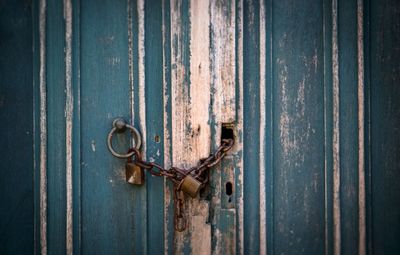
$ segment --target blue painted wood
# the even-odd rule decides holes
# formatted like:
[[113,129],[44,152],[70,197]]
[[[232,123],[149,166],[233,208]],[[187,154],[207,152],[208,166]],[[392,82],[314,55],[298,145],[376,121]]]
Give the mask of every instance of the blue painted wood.
[[32,159],[33,151],[33,115],[29,113],[33,112],[33,64],[34,60],[32,52],[33,36],[33,4],[28,1],[1,1],[0,6],[0,119],[2,124],[0,130],[0,202],[0,254],[27,254],[32,252],[34,248],[34,200],[33,163]]
[[[111,254],[132,254],[137,249],[143,250],[143,241],[136,238],[135,233],[139,233],[145,239],[141,226],[146,223],[146,215],[141,215],[141,208],[147,206],[144,200],[137,201],[137,198],[141,198],[145,189],[125,183],[124,162],[113,157],[106,148],[106,134],[110,131],[112,120],[118,115],[130,119],[130,90],[128,62],[128,40],[127,3],[123,1],[82,1],[80,9],[80,50],[81,116],[81,162],[82,166],[81,183],[82,240],[81,247],[82,253]],[[120,135],[115,137],[120,150],[127,150],[129,142],[126,135]],[[139,219],[143,222],[133,222]],[[132,217],[136,215],[141,218]]]
[[[146,84],[145,88],[146,106],[146,122],[147,128],[146,146],[147,160],[153,161],[160,165],[164,165],[164,157],[163,153],[164,147],[164,130],[163,115],[164,111],[163,80],[163,62],[162,17],[162,1],[145,1],[145,47],[152,50],[146,51],[145,64],[145,70]],[[148,172],[146,181],[148,193],[147,199],[148,225],[147,238],[152,242],[148,247],[147,254],[162,254],[164,251],[164,178],[153,177]]]
[[325,244],[324,237],[325,231],[324,158],[324,110],[323,43],[323,3],[291,1],[278,1],[272,5],[273,18],[272,31],[273,106],[273,137],[269,138],[273,141],[273,170],[274,200],[273,247],[275,253],[284,254],[295,252],[302,254],[322,254],[325,250]]
[[50,1],[47,3],[46,20],[46,43],[45,47],[46,55],[46,61],[45,65],[46,71],[47,99],[47,149],[47,187],[49,191],[47,197],[47,251],[50,253],[59,254],[64,252],[66,248],[66,240],[65,236],[59,233],[66,233],[66,178],[65,167],[66,161],[65,157],[66,153],[65,133],[66,135],[65,108],[65,53],[65,30],[63,14],[64,10],[62,1]]
[[400,167],[399,163],[400,155],[399,145],[400,141],[399,131],[400,121],[400,90],[399,86],[400,72],[399,60],[400,56],[400,35],[399,31],[400,23],[400,2],[387,0],[385,1],[370,1],[369,32],[369,44],[370,53],[368,65],[369,71],[370,107],[369,124],[370,136],[369,145],[371,146],[369,158],[370,164],[370,173],[369,187],[371,196],[369,200],[371,209],[370,218],[370,240],[371,244],[369,252],[373,254],[397,254],[400,249],[400,209],[399,205],[400,197]]
[[[333,129],[333,57],[333,2],[328,0],[318,3],[307,1],[265,1],[266,33],[266,49],[260,49],[260,3],[255,0],[244,0],[243,17],[239,17],[240,9],[236,8],[236,33],[243,33],[243,63],[235,62],[243,66],[243,88],[244,97],[243,114],[243,133],[239,129],[238,136],[245,144],[231,159],[234,166],[236,188],[234,201],[239,204],[238,194],[244,187],[244,253],[257,254],[265,244],[269,253],[332,254],[336,241],[333,234],[333,131],[339,131],[340,181],[340,252],[346,255],[359,253],[358,162],[358,149],[365,149],[367,178],[367,250],[369,254],[396,254],[399,250],[400,209],[397,204],[400,199],[398,162],[400,157],[398,128],[400,124],[399,83],[400,5],[394,0],[364,1],[365,111],[365,148],[358,148],[358,96],[357,1],[338,1],[339,130]],[[169,254],[174,252],[172,205],[164,209],[163,180],[148,175],[145,186],[137,188],[124,182],[124,162],[111,156],[105,145],[105,138],[115,117],[122,116],[129,120],[133,105],[133,124],[138,127],[145,122],[147,158],[164,164],[164,132],[171,132],[171,56],[171,46],[175,47],[177,38],[170,38],[170,1],[145,1],[145,105],[139,104],[139,38],[137,1],[88,1],[72,0],[73,26],[72,77],[74,101],[73,124],[73,229],[74,253],[127,254],[158,254],[168,248]],[[38,1],[24,3],[16,1],[0,3],[0,42],[2,50],[0,56],[0,118],[5,123],[12,121],[17,125],[1,127],[1,177],[0,253],[5,254],[40,252],[39,185],[39,113],[38,58]],[[65,33],[64,6],[62,1],[47,1],[46,43],[48,147],[47,173],[48,177],[47,248],[50,254],[64,253],[66,249],[65,100]],[[222,192],[222,210],[210,209],[211,214],[220,213],[219,221],[211,229],[237,239],[236,247],[226,249],[240,253],[240,215],[233,213]],[[181,8],[183,36],[183,60],[189,71],[190,59],[190,5],[186,0]],[[266,166],[266,194],[259,194],[259,171],[261,159]],[[265,226],[260,225],[260,199],[265,195],[267,221]],[[260,132],[266,132],[265,157],[260,158]],[[170,212],[167,225],[168,239],[164,248],[164,212],[167,208]],[[130,141],[120,134],[116,139],[121,149],[126,149]],[[259,97],[260,79],[266,80],[266,98]],[[260,243],[260,229],[265,227],[267,243]],[[265,112],[266,130],[260,130],[260,116]],[[185,242],[183,252],[188,255],[191,251],[189,237]],[[226,172],[212,175],[226,181],[230,175]],[[167,113],[167,130],[163,130],[163,110]],[[266,62],[260,64],[260,50],[265,50]],[[261,64],[266,64],[266,77],[260,77]],[[237,167],[243,151],[244,169]],[[139,111],[145,107],[146,119],[141,119]],[[185,72],[185,83],[189,84],[190,72]],[[240,187],[239,176],[244,173],[244,184]],[[266,100],[265,110],[259,107],[261,100]],[[163,73],[167,87],[163,95]],[[131,89],[135,96],[132,103],[130,96]],[[238,81],[236,85],[237,96],[240,89]],[[244,31],[238,29],[242,20]],[[163,97],[168,101],[164,110]],[[219,244],[213,240],[213,249]],[[209,124],[216,126],[215,119]],[[223,240],[222,246],[230,242]]]
[[[164,59],[165,65],[162,67],[164,68],[165,84],[164,99],[166,103],[164,111],[170,113],[172,112],[171,93],[171,73],[172,67],[167,63],[171,63],[171,30],[170,17],[171,19],[170,10],[170,1],[164,1],[162,6],[163,10],[163,14],[164,38],[163,50],[164,54]],[[170,213],[163,219],[169,223],[166,225],[165,232],[169,233],[169,235],[164,237],[166,240],[166,244],[163,250],[168,250],[168,254],[173,254],[174,248],[174,235],[171,233],[174,233],[174,217],[173,213]],[[167,130],[165,130],[163,135],[166,136],[171,137],[172,127],[172,118],[171,114],[167,114],[165,118]],[[169,152],[169,158],[166,159],[170,162],[172,162],[172,144],[171,141],[168,148],[163,147]],[[164,210],[168,210],[169,212],[173,212],[174,208],[174,204],[170,202],[169,206],[164,208]],[[170,192],[173,192],[173,184],[169,182],[168,187]]]
[[244,184],[244,233],[244,252],[247,254],[259,254],[259,248],[259,189],[258,185],[259,179],[259,174],[257,170],[259,167],[259,143],[260,111],[259,102],[260,98],[259,93],[259,55],[260,51],[259,46],[259,1],[244,1],[243,10],[243,87],[243,140]]
[[358,95],[357,91],[358,87],[357,38],[357,0],[353,1],[338,1],[338,16],[339,78],[339,132],[340,169],[341,175],[340,179],[341,185],[341,192],[340,196],[341,202],[341,252],[344,254],[358,254],[358,233],[359,229],[358,218],[359,214],[358,207],[358,110]]
[[73,238],[73,254],[78,255],[82,253],[82,203],[81,199],[82,191],[82,182],[81,178],[82,174],[81,154],[81,128],[85,126],[81,124],[81,115],[80,98],[81,92],[80,69],[81,68],[80,61],[80,6],[80,0],[72,0],[72,7],[72,52],[71,60],[72,70],[72,86],[74,102],[73,103],[73,135],[72,140],[73,156],[72,160],[73,168],[72,184],[73,194],[73,228],[72,232]]

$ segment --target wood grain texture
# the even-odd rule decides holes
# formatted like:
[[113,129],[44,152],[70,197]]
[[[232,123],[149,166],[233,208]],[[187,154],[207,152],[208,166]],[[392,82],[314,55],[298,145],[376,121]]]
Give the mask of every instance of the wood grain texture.
[[[28,3],[6,1],[0,4],[1,60],[0,114],[6,123],[12,121],[16,126],[3,125],[1,175],[1,253],[79,254],[83,253],[110,254],[291,254],[395,254],[399,249],[399,155],[399,77],[400,7],[396,1],[326,0],[317,3],[311,1],[233,0],[204,1],[162,0],[87,1],[73,0],[54,1],[36,0]],[[191,167],[219,146],[223,122],[233,129],[235,146],[225,159],[212,170],[210,186],[196,199],[187,198],[184,206],[189,228],[183,233],[174,232],[172,185],[169,181],[147,175],[145,186],[137,187],[125,183],[124,161],[112,157],[106,147],[105,138],[115,117],[124,117],[142,132],[144,144],[142,150],[147,160],[170,166]],[[114,136],[117,150],[126,150],[131,142],[127,135]],[[229,181],[232,185],[232,195],[226,194]]]

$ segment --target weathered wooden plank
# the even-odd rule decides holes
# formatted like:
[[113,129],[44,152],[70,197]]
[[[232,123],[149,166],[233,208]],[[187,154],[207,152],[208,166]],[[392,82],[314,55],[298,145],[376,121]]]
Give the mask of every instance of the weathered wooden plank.
[[400,54],[400,35],[399,31],[400,23],[400,1],[386,0],[387,1],[370,1],[369,35],[370,51],[369,65],[370,77],[370,117],[369,121],[371,154],[369,156],[371,171],[370,189],[372,193],[370,200],[372,208],[371,222],[372,246],[369,252],[376,254],[394,254],[400,250],[399,238],[400,234],[400,209],[399,205],[400,197],[400,169],[399,165],[400,153],[400,138],[399,134],[400,118],[400,90],[399,86],[400,78],[400,68],[399,64]]
[[47,255],[47,115],[47,102],[46,79],[46,17],[46,0],[41,0],[39,3],[39,66],[39,98],[38,100],[40,105],[39,110],[39,129],[40,137],[38,142],[39,146],[39,177],[39,200],[40,206],[39,211],[40,219],[39,223],[40,241],[40,251],[43,255]]
[[358,42],[357,37],[357,0],[352,1],[338,1],[338,43],[338,63],[339,109],[339,153],[340,161],[339,165],[340,171],[340,219],[341,231],[340,235],[341,239],[340,244],[340,253],[349,254],[358,254],[358,187],[358,76],[357,72],[358,66],[357,46]]
[[236,113],[236,96],[235,75],[236,75],[235,64],[235,2],[230,0],[222,0],[218,1],[211,1],[210,6],[211,51],[212,73],[212,79],[213,89],[212,94],[213,100],[213,114],[215,114],[215,121],[218,126],[217,130],[221,129],[219,124],[224,123],[231,123],[235,121]]
[[[132,123],[135,127],[139,128],[142,136],[143,141],[147,139],[145,130],[146,126],[145,120],[143,116],[145,104],[142,105],[139,103],[147,101],[144,98],[140,99],[140,93],[145,94],[144,81],[144,38],[144,9],[143,1],[127,0],[128,16],[128,59],[129,67],[130,101],[130,115]],[[139,188],[134,192],[133,203],[136,205],[140,205],[132,216],[133,218],[133,224],[132,228],[136,230],[133,232],[134,243],[134,253],[144,253],[147,248],[147,236],[143,235],[143,231],[147,231],[147,210],[146,206],[147,202],[147,190],[144,186]],[[139,58],[139,36],[140,38],[140,46],[142,51],[140,61]],[[143,146],[141,149],[146,156],[146,146]],[[140,20],[141,28],[141,32],[139,32],[139,18]]]
[[[145,24],[145,68],[146,84],[145,88],[146,106],[146,123],[147,143],[146,147],[147,155],[147,160],[162,165],[164,164],[164,138],[163,115],[164,109],[163,94],[163,62],[162,19],[162,1],[146,1],[144,10]],[[148,224],[148,234],[151,243],[148,247],[148,254],[162,254],[164,251],[164,231],[162,231],[164,226],[164,182],[163,178],[148,175],[146,180],[148,192],[147,198]]]
[[325,232],[325,211],[323,206],[325,200],[324,173],[324,100],[323,77],[323,30],[322,19],[323,7],[322,3],[290,1],[274,2],[273,9],[273,68],[274,130],[273,134],[274,152],[274,234],[274,252],[287,254],[295,251],[302,254],[320,254],[324,252],[325,241],[321,238]]
[[[236,76],[235,61],[236,53],[235,44],[236,40],[235,33],[236,27],[235,6],[235,1],[210,1],[210,37],[211,41],[210,48],[211,70],[211,124],[212,150],[217,149],[220,144],[223,125],[229,124],[229,128],[235,133],[237,132],[236,114]],[[235,254],[236,250],[236,211],[235,207],[236,199],[235,193],[228,197],[226,194],[226,183],[230,183],[233,187],[232,190],[235,190],[235,170],[233,158],[225,158],[223,163],[215,167],[210,174],[211,178],[209,192],[211,196],[211,205],[210,214],[212,225],[212,254],[219,254],[225,251],[229,248],[230,254]],[[231,220],[224,221],[227,217]],[[223,164],[228,161],[231,164]],[[229,208],[231,210],[221,210]]]
[[[172,129],[172,111],[171,88],[172,90],[171,81],[171,42],[171,30],[170,1],[164,0],[162,2],[162,30],[163,64],[163,126],[164,130],[163,135],[164,149],[163,147],[164,161],[164,167],[171,167],[172,155],[172,143],[171,139]],[[174,214],[173,191],[173,185],[170,181],[165,179],[164,182],[164,254],[172,254],[174,250]]]
[[237,138],[234,145],[238,148],[237,153],[235,178],[235,191],[237,212],[236,223],[237,230],[236,235],[237,244],[236,249],[237,254],[244,254],[244,204],[243,206],[244,198],[244,191],[243,184],[244,186],[243,157],[243,126],[244,106],[243,108],[244,100],[244,83],[243,69],[244,71],[243,63],[243,48],[244,34],[243,30],[244,26],[243,21],[244,23],[243,1],[237,1],[235,10],[236,20],[235,25],[236,41],[235,45],[236,59],[236,88],[237,94],[236,98],[237,130]]
[[[146,200],[140,200],[145,189],[141,187],[136,187],[125,182],[124,162],[113,157],[107,149],[105,136],[110,131],[112,120],[119,115],[128,119],[131,111],[128,55],[129,51],[128,44],[127,2],[103,1],[82,1],[81,6],[81,48],[81,68],[80,77],[82,86],[81,91],[81,121],[84,125],[81,130],[81,149],[82,179],[81,183],[82,240],[81,249],[83,253],[116,254],[129,254],[137,251],[146,252],[143,241],[136,237],[140,236],[146,241],[146,229],[142,228],[146,221],[146,215],[141,213],[146,206]],[[129,139],[126,133],[115,137],[119,150],[127,150]]]
[[65,155],[66,191],[66,254],[71,255],[73,252],[73,212],[72,179],[73,153],[74,151],[72,146],[73,138],[73,111],[74,103],[72,81],[72,4],[71,0],[65,0],[63,5],[65,24],[65,98],[65,126],[65,138],[66,148]]
[[[32,54],[32,46],[34,42],[36,53],[38,45],[34,41],[37,34],[32,24],[38,25],[33,17],[36,10],[32,2],[14,1],[2,1],[0,6],[0,117],[2,124],[0,130],[0,153],[1,157],[0,164],[0,198],[1,202],[0,217],[0,254],[28,254],[34,252],[34,239],[37,235],[34,226],[34,203],[36,194],[34,190],[39,172],[39,161],[33,162],[33,153],[38,154],[38,151],[34,152],[33,141],[37,139],[39,132],[34,132],[34,124],[37,118],[33,116],[34,108],[34,97],[39,87],[36,81],[37,76],[36,59],[37,55]],[[35,176],[33,171],[35,167]]]
[[243,158],[243,163],[244,181],[243,185],[244,193],[243,197],[244,203],[244,254],[259,254],[260,250],[260,227],[259,223],[260,217],[259,169],[260,156],[259,152],[260,144],[260,93],[260,33],[259,26],[260,22],[259,1],[244,1],[243,6]]
[[82,251],[81,246],[82,241],[81,198],[81,139],[81,133],[80,131],[83,125],[81,123],[81,100],[80,96],[81,94],[80,71],[80,0],[72,0],[70,8],[71,8],[71,39],[71,82],[73,102],[72,120],[73,118],[72,127],[72,139],[71,143],[72,157],[72,174],[71,178],[72,186],[72,201],[69,203],[72,203],[72,227],[70,222],[68,225],[71,229],[69,234],[72,235],[72,246],[71,253],[79,255]]
[[[209,110],[210,95],[209,26],[209,1],[192,1],[188,3],[174,0],[171,4],[171,27],[172,83],[171,97],[172,103],[172,146],[173,150],[172,163],[179,167],[187,167],[197,163],[198,159],[207,156],[210,152],[210,143]],[[197,254],[207,254],[211,252],[211,227],[208,223],[208,202],[187,198],[185,213],[188,222],[188,229],[182,233],[175,233],[176,253],[190,251]]]
[[365,255],[367,250],[366,249],[366,186],[365,149],[365,86],[364,73],[365,73],[364,56],[364,4],[362,0],[357,0],[357,64],[358,82],[357,86],[358,106],[358,219],[358,233],[359,237],[358,244],[358,253],[361,255]]
[[66,252],[66,235],[59,233],[66,233],[66,117],[65,107],[66,101],[66,86],[65,39],[64,7],[62,1],[48,1],[46,5],[47,18],[46,21],[46,71],[47,109],[46,113],[47,121],[47,196],[47,252],[50,254],[59,254]]
[[260,77],[260,89],[259,93],[260,97],[260,125],[259,129],[260,135],[260,141],[259,146],[260,153],[259,182],[260,204],[260,223],[259,221],[260,229],[260,254],[264,255],[267,251],[267,239],[266,230],[267,226],[266,217],[267,212],[266,199],[266,151],[266,145],[267,143],[266,138],[267,112],[266,103],[267,99],[266,90],[266,59],[267,55],[266,52],[267,51],[266,44],[266,17],[265,2],[264,0],[260,0],[260,21],[259,25],[260,35]]

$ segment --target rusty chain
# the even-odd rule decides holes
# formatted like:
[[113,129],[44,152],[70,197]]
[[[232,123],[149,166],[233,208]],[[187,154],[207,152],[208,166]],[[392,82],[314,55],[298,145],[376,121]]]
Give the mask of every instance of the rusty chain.
[[207,170],[218,164],[225,156],[228,151],[234,146],[234,139],[222,139],[221,144],[214,154],[210,154],[209,157],[201,159],[197,165],[188,169],[186,169],[175,167],[171,167],[167,169],[154,162],[150,162],[142,160],[142,156],[140,152],[137,148],[130,148],[127,153],[131,153],[135,156],[134,163],[138,166],[148,171],[152,176],[164,176],[171,180],[174,184],[174,203],[175,211],[174,216],[175,226],[175,230],[180,232],[186,230],[186,221],[183,214],[184,196],[181,190],[181,186],[185,177],[190,176],[201,183],[201,187],[207,184],[209,180]]

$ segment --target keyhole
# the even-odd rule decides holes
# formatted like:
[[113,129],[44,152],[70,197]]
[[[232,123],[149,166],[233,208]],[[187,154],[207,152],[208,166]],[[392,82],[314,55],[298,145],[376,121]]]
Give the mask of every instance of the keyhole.
[[232,182],[231,184],[231,182],[227,182],[226,184],[225,191],[227,196],[229,196],[228,202],[231,203],[231,196],[233,192]]

